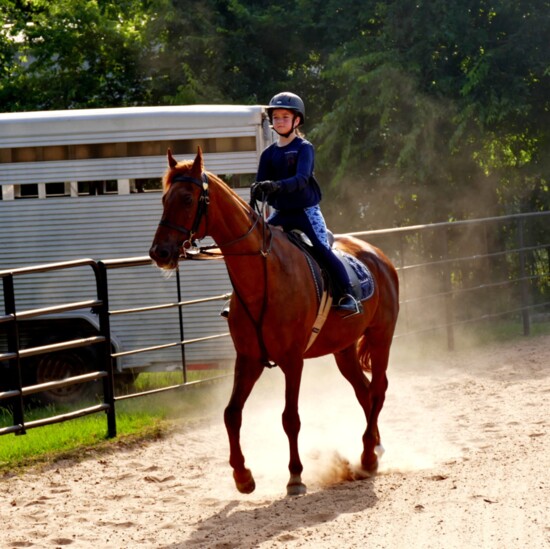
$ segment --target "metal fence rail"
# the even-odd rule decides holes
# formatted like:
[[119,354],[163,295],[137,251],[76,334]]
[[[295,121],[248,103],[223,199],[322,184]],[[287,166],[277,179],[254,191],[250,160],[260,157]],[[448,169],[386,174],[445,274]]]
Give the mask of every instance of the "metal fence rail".
[[[107,412],[107,429],[109,438],[116,436],[115,402],[128,399],[210,383],[228,376],[213,376],[207,379],[189,383],[185,353],[185,345],[217,339],[229,336],[229,331],[204,337],[185,339],[182,309],[186,306],[228,299],[231,294],[222,294],[206,298],[182,301],[180,275],[177,270],[177,301],[151,306],[109,310],[108,270],[129,268],[153,264],[149,257],[138,257],[100,261],[87,259],[15,269],[11,271],[0,271],[0,277],[3,281],[5,315],[0,316],[0,323],[6,331],[8,351],[0,354],[0,364],[7,364],[3,375],[8,379],[9,389],[0,392],[0,403],[8,401],[13,415],[13,425],[0,428],[0,435],[12,433],[24,435],[27,429],[61,422],[100,412]],[[97,299],[70,303],[17,312],[14,279],[25,275],[71,269],[84,266],[91,266],[97,290]],[[182,383],[142,392],[115,396],[114,386],[115,374],[114,362],[118,357],[149,352],[173,347],[181,347]],[[111,348],[110,317],[114,315],[128,315],[150,310],[156,310],[178,308],[180,339],[166,344],[138,348],[126,351],[114,352]],[[100,335],[20,349],[18,322],[50,314],[91,308],[99,315]],[[24,386],[23,381],[21,360],[27,358],[57,351],[85,347],[91,345],[102,345],[104,352],[99,355],[97,361],[97,371],[45,383]],[[103,403],[63,414],[33,421],[24,421],[24,398],[45,391],[103,379]]]
[[[140,307],[109,310],[108,271],[152,264],[149,257],[140,257],[95,262],[90,259],[52,264],[0,272],[3,283],[5,315],[0,316],[0,329],[6,331],[8,344],[6,352],[0,354],[0,364],[8,364],[3,370],[9,381],[9,387],[0,394],[0,404],[9,400],[13,415],[13,425],[0,428],[0,435],[11,433],[24,434],[26,429],[52,424],[99,412],[106,412],[108,437],[116,436],[115,402],[216,381],[220,376],[197,382],[188,382],[185,354],[185,345],[227,337],[227,332],[199,338],[185,338],[182,308],[191,305],[230,298],[230,293],[186,301],[181,298],[180,272],[177,272],[177,299],[171,302]],[[351,233],[378,246],[386,252],[397,267],[401,288],[401,311],[396,338],[432,332],[445,332],[448,349],[454,349],[454,327],[483,320],[506,317],[521,317],[525,336],[529,333],[532,314],[535,310],[550,311],[550,245],[549,232],[550,211],[500,217]],[[97,291],[97,298],[26,311],[17,311],[13,279],[28,274],[73,268],[89,266],[94,274]],[[171,386],[116,397],[114,391],[114,361],[123,355],[144,353],[175,346],[181,347],[182,382]],[[111,348],[110,317],[171,308],[178,308],[179,340],[115,353]],[[23,319],[91,307],[99,316],[100,333],[96,336],[23,349],[19,347],[18,322]],[[98,357],[96,371],[83,375],[26,387],[22,384],[21,359],[52,351],[82,347],[95,344],[104,351]],[[103,380],[103,403],[65,414],[30,422],[24,420],[24,397],[50,388],[99,380]]]
[[[454,327],[486,320],[521,315],[524,335],[529,335],[533,313],[538,310],[544,311],[550,309],[550,211],[488,218],[350,233],[352,235],[378,245],[388,254],[396,266],[400,280],[400,301],[401,311],[395,338],[431,332],[445,331],[448,349],[454,349]],[[497,290],[506,290],[505,299]]]
[[[0,319],[0,323],[6,324],[7,352],[0,354],[0,363],[7,363],[4,374],[8,381],[9,389],[0,393],[0,402],[9,401],[13,416],[13,425],[0,428],[0,435],[11,433],[24,434],[27,429],[44,426],[103,411],[107,414],[108,436],[116,436],[116,426],[112,361],[110,357],[110,337],[106,307],[106,296],[97,263],[91,259],[78,260],[16,269],[9,271],[0,271],[3,285],[5,314]],[[14,279],[28,275],[71,269],[79,267],[90,267],[95,278],[97,291],[97,299],[71,303],[18,312],[16,306]],[[72,311],[92,307],[99,311],[100,327],[100,335],[22,349],[19,342],[19,321],[64,311]],[[21,359],[57,351],[85,347],[98,344],[103,350],[97,365],[99,370],[83,375],[68,377],[61,380],[27,386],[23,386]],[[103,379],[103,403],[95,406],[80,409],[70,413],[29,422],[24,421],[24,397],[51,389],[89,382]]]
[[[188,378],[188,372],[185,354],[185,345],[228,337],[230,332],[225,332],[202,337],[185,339],[185,327],[183,319],[183,307],[215,301],[225,301],[230,298],[231,294],[222,294],[205,298],[182,301],[180,270],[177,268],[176,275],[177,301],[149,306],[121,309],[109,309],[109,316],[128,315],[148,311],[178,308],[179,335],[179,340],[159,345],[143,347],[121,352],[112,353],[111,357],[115,359],[119,357],[145,353],[179,346],[181,350],[182,382],[169,386],[136,393],[115,396],[115,401],[124,400],[174,390],[206,383],[228,376],[219,376],[205,380],[189,383]],[[108,278],[107,271],[116,269],[129,268],[154,264],[149,257],[138,257],[98,261],[99,270],[103,273],[102,279],[107,295]]]

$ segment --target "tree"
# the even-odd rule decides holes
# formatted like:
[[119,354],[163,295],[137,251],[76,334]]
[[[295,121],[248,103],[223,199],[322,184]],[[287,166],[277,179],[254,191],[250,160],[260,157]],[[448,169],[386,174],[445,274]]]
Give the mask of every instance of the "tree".
[[144,50],[151,46],[143,42],[142,26],[150,15],[142,9],[141,0],[126,0],[122,2],[63,0],[52,2],[45,0],[22,1],[18,0],[7,0],[1,11],[5,21],[2,34],[4,47],[10,52],[10,65],[4,69],[0,83],[0,104],[3,110],[12,111],[38,109],[42,110],[124,105],[138,103],[143,94],[143,83],[137,61]]
[[[406,3],[394,1],[376,3],[365,22],[363,30],[332,54],[323,76],[333,91],[333,106],[315,130],[321,178],[331,181],[332,215],[356,226],[368,224],[376,227],[499,213],[509,207],[517,211],[521,204],[512,195],[520,188],[526,197],[548,170],[540,164],[547,142],[549,86],[548,73],[548,42],[543,39],[550,32],[548,2],[492,2],[461,0],[452,4],[443,1]],[[360,207],[348,211],[344,205],[349,195]],[[537,34],[533,37],[526,27],[536,20]],[[539,174],[538,180],[531,179],[527,166]]]
[[306,100],[307,122],[305,128],[317,148],[317,173],[327,196],[323,206],[330,224],[340,230],[420,223],[550,207],[549,189],[550,79],[550,0],[414,0],[382,0],[374,3],[361,0],[284,0],[274,4],[265,0],[36,0],[0,0],[0,107],[3,111],[152,104],[231,103],[266,103],[272,95],[285,89],[299,93]]

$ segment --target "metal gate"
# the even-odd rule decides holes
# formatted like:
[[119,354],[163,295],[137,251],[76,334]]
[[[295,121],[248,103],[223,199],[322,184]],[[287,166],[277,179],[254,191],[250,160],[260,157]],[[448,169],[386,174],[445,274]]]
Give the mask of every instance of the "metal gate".
[[[5,363],[3,374],[7,381],[8,388],[0,393],[0,401],[9,401],[13,415],[13,425],[0,428],[0,435],[9,433],[24,434],[28,429],[60,422],[103,411],[107,413],[108,435],[112,437],[116,436],[116,429],[113,372],[110,349],[110,336],[107,291],[103,269],[94,260],[84,259],[0,272],[4,293],[4,315],[0,317],[0,325],[4,324],[7,342],[7,352],[0,353],[0,364]],[[97,293],[96,299],[69,303],[19,312],[16,308],[15,279],[35,274],[71,269],[90,266],[91,273],[95,278]],[[89,308],[95,309],[99,315],[99,335],[36,347],[21,349],[19,345],[19,326],[21,321],[46,315]],[[37,385],[23,386],[21,360],[41,354],[89,346],[98,345],[100,349],[97,371]],[[29,422],[24,421],[24,397],[51,389],[88,382],[103,380],[103,402],[99,404],[69,413]]]
[[[23,434],[27,429],[59,422],[103,411],[107,413],[108,437],[116,436],[115,401],[196,384],[187,382],[184,345],[227,337],[227,332],[186,341],[181,312],[182,307],[229,298],[229,293],[182,302],[178,272],[178,294],[173,302],[129,309],[110,310],[106,271],[151,264],[149,257],[102,261],[86,259],[0,272],[4,291],[4,315],[0,316],[0,330],[7,334],[7,350],[0,353],[0,372],[9,382],[9,388],[0,393],[0,402],[9,400],[13,413],[13,426],[0,428],[0,435],[10,433]],[[536,313],[550,316],[550,251],[549,228],[550,211],[526,214],[362,232],[351,234],[380,246],[391,258],[398,270],[401,288],[401,311],[395,338],[417,336],[422,333],[443,332],[449,349],[454,349],[454,331],[457,326],[500,317],[521,317],[524,335],[529,335],[532,320]],[[179,311],[180,339],[171,343],[126,351],[133,353],[151,352],[161,347],[181,346],[183,383],[160,389],[117,397],[114,393],[114,362],[119,354],[112,352],[110,322],[111,315],[130,315],[140,311],[176,307]],[[17,312],[14,280],[36,273],[67,270],[86,267],[95,280],[96,294],[93,299]],[[42,346],[20,349],[18,336],[19,322],[33,317],[93,307],[99,317],[99,335]],[[100,349],[96,371],[44,384],[23,387],[21,373],[21,360],[38,354],[95,345]],[[73,412],[31,422],[24,422],[23,397],[52,388],[98,380],[103,381],[103,403]]]
[[[202,381],[188,382],[185,346],[229,337],[227,331],[206,336],[186,339],[182,311],[183,307],[229,299],[230,295],[226,293],[208,297],[182,301],[179,269],[176,274],[177,294],[172,302],[133,308],[109,309],[108,271],[149,265],[153,263],[148,256],[115,260],[97,261],[86,259],[22,268],[9,271],[0,271],[4,292],[4,315],[0,316],[0,331],[6,334],[6,350],[0,353],[0,374],[6,388],[0,392],[0,402],[8,402],[13,414],[13,425],[0,428],[0,435],[12,433],[23,434],[28,429],[60,422],[99,412],[107,412],[108,437],[116,436],[115,402],[117,401],[214,381],[227,376],[214,376]],[[65,280],[71,280],[70,270],[88,266],[90,276],[94,278],[96,295],[91,299],[22,311],[17,311],[15,280],[40,273],[68,271],[69,275]],[[153,352],[179,346],[181,353],[182,383],[142,392],[116,396],[114,390],[115,371],[114,362],[122,356]],[[179,326],[179,339],[168,343],[116,352],[111,345],[111,334],[110,317],[122,315],[133,315],[141,312],[174,308],[178,310]],[[21,348],[19,336],[21,321],[82,309],[91,309],[99,316],[99,329],[97,335],[43,345]],[[44,383],[24,385],[22,373],[22,360],[40,355],[64,350],[82,348],[92,345],[100,347],[93,372]],[[103,381],[102,403],[57,416],[26,422],[24,418],[24,398],[44,391],[98,381]],[[74,279],[82,282],[82,276]]]

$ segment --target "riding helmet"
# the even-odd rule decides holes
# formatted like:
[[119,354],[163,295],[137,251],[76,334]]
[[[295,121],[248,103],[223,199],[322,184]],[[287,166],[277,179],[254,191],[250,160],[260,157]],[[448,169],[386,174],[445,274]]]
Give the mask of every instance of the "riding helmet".
[[274,96],[270,101],[267,110],[270,121],[272,123],[272,111],[276,109],[284,109],[296,112],[296,113],[300,118],[300,125],[305,124],[305,105],[301,98],[297,95],[291,92],[283,92]]

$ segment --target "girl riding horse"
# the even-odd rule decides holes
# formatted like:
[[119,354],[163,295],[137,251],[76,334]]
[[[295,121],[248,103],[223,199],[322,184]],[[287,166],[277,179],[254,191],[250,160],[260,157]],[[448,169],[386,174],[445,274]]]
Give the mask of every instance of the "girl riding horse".
[[298,129],[305,121],[305,107],[301,98],[292,92],[283,92],[276,95],[270,100],[267,112],[274,130],[278,135],[277,141],[265,149],[261,155],[255,183],[250,190],[253,199],[265,199],[275,210],[268,219],[268,223],[282,227],[286,231],[298,229],[305,233],[313,245],[316,256],[328,271],[339,295],[338,308],[357,314],[361,312],[361,305],[353,296],[352,284],[345,268],[332,251],[328,240],[327,229],[319,204],[321,200],[321,191],[314,176],[314,146],[302,137]]

